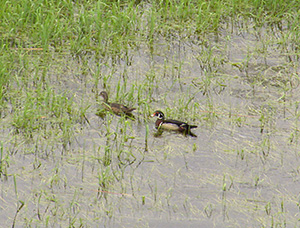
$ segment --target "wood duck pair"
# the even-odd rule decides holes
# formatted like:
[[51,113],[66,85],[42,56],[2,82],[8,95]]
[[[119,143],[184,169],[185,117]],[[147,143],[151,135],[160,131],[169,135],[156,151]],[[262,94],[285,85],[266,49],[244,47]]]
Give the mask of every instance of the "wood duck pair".
[[185,122],[169,119],[166,120],[164,115],[162,111],[157,110],[152,114],[152,118],[153,117],[157,116],[158,118],[155,123],[156,128],[159,130],[171,130],[180,132],[185,134],[186,135],[190,135],[194,137],[198,137],[190,131],[192,130],[190,129],[197,128],[197,126],[195,125],[190,125]]
[[103,101],[102,105],[106,110],[111,111],[115,114],[118,115],[126,115],[132,117],[133,117],[132,113],[131,112],[137,109],[133,108],[130,108],[124,105],[116,103],[112,103],[108,102],[108,94],[104,91],[102,91],[99,95],[103,97]]

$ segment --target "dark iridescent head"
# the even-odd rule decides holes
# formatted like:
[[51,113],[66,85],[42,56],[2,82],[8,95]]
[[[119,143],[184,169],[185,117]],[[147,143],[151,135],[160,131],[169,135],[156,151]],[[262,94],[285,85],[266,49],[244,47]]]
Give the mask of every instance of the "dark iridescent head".
[[104,91],[102,91],[99,95],[103,97],[104,101],[107,102],[108,100],[108,94]]
[[162,112],[158,110],[156,111],[152,114],[152,118],[153,117],[157,116],[159,120],[160,119],[164,119],[164,115],[163,112]]

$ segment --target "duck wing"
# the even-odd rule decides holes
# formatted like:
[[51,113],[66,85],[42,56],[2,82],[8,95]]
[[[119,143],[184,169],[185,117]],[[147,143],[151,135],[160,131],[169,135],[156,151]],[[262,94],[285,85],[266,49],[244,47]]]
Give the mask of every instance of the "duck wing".
[[167,123],[176,125],[183,130],[186,129],[198,128],[197,127],[196,125],[189,125],[188,123],[176,120],[168,119],[170,120],[165,120],[164,123]]
[[115,113],[119,115],[120,114],[124,113],[126,114],[130,113],[134,110],[136,109],[134,108],[129,108],[126,106],[121,104],[115,103],[110,103],[111,110]]

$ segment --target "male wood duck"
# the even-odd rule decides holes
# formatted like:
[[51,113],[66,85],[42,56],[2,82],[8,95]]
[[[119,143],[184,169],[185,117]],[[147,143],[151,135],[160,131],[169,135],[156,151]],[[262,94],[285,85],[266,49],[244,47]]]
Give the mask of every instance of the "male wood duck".
[[132,111],[136,109],[134,108],[129,108],[126,106],[121,104],[115,103],[109,103],[108,100],[108,96],[106,92],[104,91],[103,90],[100,94],[100,96],[102,96],[104,100],[103,104],[102,104],[105,109],[109,111],[111,111],[117,115],[121,115],[123,114],[127,115],[132,116]]
[[195,125],[190,125],[184,122],[170,119],[166,120],[165,119],[163,112],[162,112],[158,110],[152,114],[152,118],[153,117],[157,116],[158,118],[155,123],[156,128],[159,129],[172,130],[181,132],[185,134],[188,134],[195,137],[197,136],[190,132],[190,130],[198,127]]

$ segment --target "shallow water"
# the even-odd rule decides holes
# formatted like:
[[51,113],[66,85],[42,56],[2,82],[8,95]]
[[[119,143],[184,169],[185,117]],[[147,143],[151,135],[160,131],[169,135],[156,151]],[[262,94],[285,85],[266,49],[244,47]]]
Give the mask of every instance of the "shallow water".
[[[104,67],[92,56],[84,56],[82,61],[64,56],[65,61],[53,60],[53,67],[48,70],[49,81],[53,83],[53,89],[59,93],[63,91],[77,104],[91,104],[86,114],[89,123],[78,123],[73,127],[72,140],[66,144],[52,136],[48,139],[33,135],[33,140],[26,140],[20,135],[14,135],[8,126],[1,131],[4,144],[4,154],[10,155],[7,177],[1,179],[1,226],[11,226],[20,201],[26,204],[17,215],[16,226],[43,226],[47,223],[53,227],[79,226],[92,227],[126,227],[130,226],[139,227],[295,227],[299,226],[299,156],[298,143],[299,65],[297,61],[289,62],[285,52],[280,53],[280,46],[266,42],[277,38],[281,33],[272,33],[266,28],[260,31],[250,30],[240,30],[236,27],[232,34],[222,30],[218,37],[208,37],[205,42],[156,39],[152,55],[147,47],[129,51],[130,64],[124,60]],[[111,100],[117,99],[117,84],[121,84],[120,97],[127,105],[126,96],[134,86],[133,103],[128,104],[137,107],[135,121],[108,114],[103,119],[96,115],[98,107],[95,96],[102,89],[109,90]],[[192,131],[199,137],[194,138],[171,132],[165,132],[159,137],[155,137],[154,119],[147,117],[156,109],[162,109],[169,118],[179,119],[199,126]],[[99,84],[95,87],[95,74],[100,71]],[[149,125],[149,134],[146,147],[146,129]],[[106,84],[102,79],[110,75]],[[3,121],[10,121],[8,115]],[[87,59],[88,65],[82,63]]]

